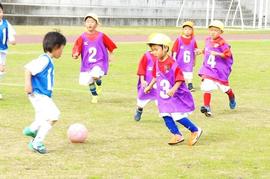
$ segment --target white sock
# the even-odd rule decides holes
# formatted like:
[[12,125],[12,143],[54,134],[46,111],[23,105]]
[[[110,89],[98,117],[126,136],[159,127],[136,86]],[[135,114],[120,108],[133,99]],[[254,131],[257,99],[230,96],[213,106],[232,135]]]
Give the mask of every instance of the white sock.
[[37,131],[40,127],[40,121],[36,120],[34,122],[33,121],[29,127],[32,132],[33,132]]
[[40,127],[38,131],[37,135],[34,140],[33,143],[42,142],[43,142],[43,141],[45,138],[47,134],[52,127],[52,125],[47,121],[45,122],[43,122]]

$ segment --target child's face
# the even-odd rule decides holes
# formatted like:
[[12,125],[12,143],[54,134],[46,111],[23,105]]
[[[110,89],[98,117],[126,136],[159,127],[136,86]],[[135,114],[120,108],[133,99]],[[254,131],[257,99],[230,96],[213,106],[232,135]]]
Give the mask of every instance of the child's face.
[[3,9],[0,8],[0,21],[2,19],[4,14]]
[[152,45],[150,46],[151,50],[151,52],[156,58],[157,56],[157,58],[162,60],[165,55],[167,54],[168,47],[163,47],[159,45]]
[[91,32],[95,30],[97,26],[97,24],[96,20],[90,17],[88,17],[85,21],[85,26],[88,31]]
[[53,49],[51,53],[53,58],[56,58],[57,59],[61,57],[64,47],[64,45],[62,45],[58,48]]
[[188,37],[192,35],[193,31],[193,29],[189,26],[184,26],[183,30],[183,34]]
[[214,39],[215,39],[219,37],[222,33],[222,32],[219,28],[215,27],[210,27],[209,30],[209,34],[213,40]]

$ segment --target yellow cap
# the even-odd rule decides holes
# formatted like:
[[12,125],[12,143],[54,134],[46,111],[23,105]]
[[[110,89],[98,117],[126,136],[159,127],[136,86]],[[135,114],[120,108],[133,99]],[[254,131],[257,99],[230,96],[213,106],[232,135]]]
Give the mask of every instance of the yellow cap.
[[192,28],[194,27],[194,23],[191,21],[187,21],[182,24],[182,28],[185,28],[183,27],[188,26]]
[[221,21],[217,20],[215,20],[211,22],[209,26],[210,29],[210,27],[214,27],[219,28],[223,33],[224,29],[224,25]]
[[170,36],[169,38],[167,35],[160,33],[154,33],[149,36],[147,44],[153,44],[160,45],[169,46],[171,42]]
[[88,18],[86,17],[90,17],[94,19],[95,21],[96,19],[97,24],[100,24],[97,14],[93,13],[89,13],[84,17],[84,21]]

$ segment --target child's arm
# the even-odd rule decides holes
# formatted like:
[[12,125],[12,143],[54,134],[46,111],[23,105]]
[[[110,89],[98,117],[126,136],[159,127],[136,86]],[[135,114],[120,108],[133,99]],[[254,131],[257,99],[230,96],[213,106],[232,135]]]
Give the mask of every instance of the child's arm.
[[82,43],[83,41],[81,37],[81,35],[76,41],[72,50],[72,58],[77,59],[78,59],[78,58],[80,55],[82,47]]
[[177,52],[176,54],[176,52],[172,52],[172,56],[175,61],[176,61]]
[[209,52],[212,54],[210,55],[219,56],[223,58],[225,58],[225,55],[222,53],[221,53],[214,51]]
[[15,37],[16,33],[14,29],[9,22],[7,22],[8,26],[8,40],[10,44],[15,45],[16,45],[16,42]]
[[150,91],[153,87],[156,82],[156,78],[153,78],[149,85],[144,89],[144,93],[149,93]]
[[147,83],[144,78],[145,78],[144,75],[140,75],[140,81],[144,89],[145,88],[146,88],[148,84]]
[[181,81],[177,81],[172,88],[168,91],[167,95],[171,97],[173,96],[176,91],[180,86],[182,82]]
[[25,72],[25,91],[27,94],[31,94],[32,92],[32,86],[31,77],[32,75],[30,71],[26,69]]

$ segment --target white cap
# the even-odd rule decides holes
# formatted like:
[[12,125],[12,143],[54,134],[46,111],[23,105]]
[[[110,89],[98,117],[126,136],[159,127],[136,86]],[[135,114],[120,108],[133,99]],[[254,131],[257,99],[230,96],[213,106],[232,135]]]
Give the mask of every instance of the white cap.
[[100,24],[97,14],[93,13],[89,13],[84,17],[84,21],[88,18],[86,17],[90,17],[94,19],[95,21],[96,19],[97,24]]

